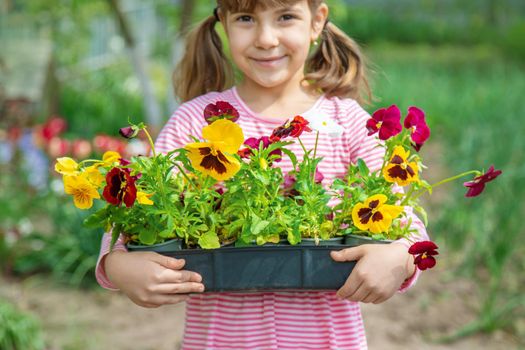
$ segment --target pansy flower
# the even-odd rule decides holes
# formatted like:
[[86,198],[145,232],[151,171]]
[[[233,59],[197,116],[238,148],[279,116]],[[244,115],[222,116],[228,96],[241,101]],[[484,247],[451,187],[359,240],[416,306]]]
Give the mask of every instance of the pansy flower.
[[[262,148],[264,149],[268,148],[271,143],[270,139],[267,135],[262,137],[258,138],[253,137],[249,138],[244,141],[244,145],[248,146],[248,147],[241,149],[236,153],[242,158],[248,158],[252,155],[251,149],[258,149],[262,141]],[[282,158],[282,153],[281,149],[277,149],[270,152],[270,155],[274,155],[279,156],[274,159],[275,162],[280,162]]]
[[146,205],[152,205],[155,203],[150,199],[153,195],[154,194],[149,194],[141,191],[137,191],[137,195],[136,199],[139,204]]
[[244,140],[244,136],[241,128],[230,120],[220,119],[203,128],[202,135],[207,142],[199,142],[187,144],[184,148],[189,151],[188,156],[194,168],[214,178],[219,181],[226,180],[234,176],[240,170],[240,163],[233,155],[238,151]]
[[57,158],[57,161],[55,165],[55,171],[63,175],[78,175],[79,173],[79,164],[73,159],[69,157],[60,157],[62,158]]
[[105,166],[109,166],[114,164],[115,163],[119,162],[122,157],[120,154],[120,153],[113,151],[106,151],[103,155],[102,160]]
[[421,241],[415,243],[410,247],[408,253],[415,256],[414,263],[420,270],[425,270],[434,267],[436,264],[436,259],[432,256],[440,254],[437,252],[438,246],[434,242],[430,241]]
[[393,151],[393,153],[388,164],[383,168],[383,176],[388,182],[392,182],[397,184],[401,186],[405,186],[412,182],[419,181],[418,172],[418,167],[417,163],[409,160],[410,153],[401,146],[396,146]]
[[497,178],[502,172],[501,170],[495,170],[493,164],[487,172],[479,176],[474,178],[474,180],[466,182],[465,181],[463,185],[468,188],[468,190],[464,197],[473,197],[477,196],[482,193],[485,187],[485,184]]
[[272,134],[270,137],[270,142],[276,142],[280,140],[289,136],[298,138],[303,132],[310,132],[312,131],[309,126],[308,127],[309,122],[301,116],[295,116],[291,121],[287,121],[282,125],[273,130]]
[[425,120],[425,116],[424,112],[420,109],[416,107],[409,107],[407,116],[404,121],[404,128],[411,130],[411,138],[413,147],[418,151],[419,151],[430,135],[430,130]]
[[387,108],[382,108],[373,113],[372,118],[367,121],[366,126],[368,132],[368,136],[372,135],[378,132],[379,139],[386,140],[398,134],[402,131],[402,126],[400,122],[401,117],[401,113],[399,109],[395,104]]
[[207,105],[204,110],[204,119],[210,124],[217,120],[222,119],[226,119],[230,120],[234,122],[239,118],[239,114],[237,110],[229,103],[224,101],[219,101],[214,104],[212,103]]
[[100,163],[99,163],[86,168],[85,168],[83,173],[88,181],[94,186],[98,188],[98,186],[99,188],[104,180],[104,176],[100,173],[99,168]]
[[124,169],[115,167],[106,174],[106,185],[103,192],[103,197],[107,202],[116,206],[120,206],[123,202],[128,208],[133,205],[137,197],[137,190],[135,184],[135,179],[130,174],[129,169]]
[[64,185],[64,192],[73,196],[74,204],[77,208],[82,209],[88,209],[92,207],[93,203],[93,199],[99,199],[100,195],[94,185],[90,183],[84,174],[78,176],[74,175],[67,175],[63,177]]
[[386,204],[387,198],[384,194],[377,194],[370,197],[363,203],[359,203],[354,206],[352,210],[352,218],[355,226],[361,230],[376,233],[387,232],[395,218],[400,215],[403,210],[403,207],[394,205]]

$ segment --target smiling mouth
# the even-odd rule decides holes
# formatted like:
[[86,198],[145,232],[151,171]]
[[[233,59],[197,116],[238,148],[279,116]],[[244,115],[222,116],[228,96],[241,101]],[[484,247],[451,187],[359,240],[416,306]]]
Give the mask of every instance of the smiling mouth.
[[272,66],[278,63],[283,60],[286,56],[278,56],[280,57],[261,58],[252,58],[252,60],[256,62],[258,64],[264,66]]

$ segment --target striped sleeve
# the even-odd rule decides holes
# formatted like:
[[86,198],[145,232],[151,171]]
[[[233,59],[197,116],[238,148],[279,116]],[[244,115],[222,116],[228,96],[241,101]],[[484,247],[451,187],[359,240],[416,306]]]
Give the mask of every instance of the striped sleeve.
[[[106,289],[115,291],[118,290],[111,282],[106,275],[105,268],[104,264],[106,256],[109,254],[110,250],[111,237],[111,233],[107,233],[102,236],[101,246],[95,272],[96,279],[100,286]],[[112,249],[115,250],[127,251],[126,247],[123,242],[123,237],[121,234],[119,238]]]

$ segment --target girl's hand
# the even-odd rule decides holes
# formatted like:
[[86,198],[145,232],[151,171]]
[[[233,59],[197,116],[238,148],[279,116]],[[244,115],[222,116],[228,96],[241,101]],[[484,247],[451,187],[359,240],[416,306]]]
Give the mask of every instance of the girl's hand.
[[114,251],[106,256],[103,262],[107,276],[112,283],[124,293],[136,304],[140,306],[153,308],[168,304],[175,304],[184,301],[188,298],[188,293],[203,292],[205,287],[201,282],[202,278],[198,273],[181,270],[185,263],[184,259],[177,259],[161,255],[154,252],[136,252]]
[[392,243],[387,245],[373,244],[368,244],[331,252],[331,257],[336,261],[340,262],[357,260],[355,267],[345,283],[337,292],[337,297],[357,302],[372,303],[376,304],[381,303],[392,297],[406,279],[412,276],[415,271],[415,266],[413,263],[413,258],[408,252],[407,248],[401,244]]

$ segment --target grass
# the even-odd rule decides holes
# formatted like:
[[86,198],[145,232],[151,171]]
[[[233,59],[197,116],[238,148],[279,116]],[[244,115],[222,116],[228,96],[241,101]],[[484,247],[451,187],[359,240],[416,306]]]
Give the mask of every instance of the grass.
[[463,262],[454,272],[476,279],[483,302],[479,307],[479,319],[446,340],[480,331],[490,331],[507,326],[513,332],[513,320],[525,314],[525,299],[522,287],[525,283],[522,272],[525,265],[525,245],[520,238],[524,232],[521,220],[525,212],[524,198],[525,158],[525,142],[522,136],[525,131],[525,108],[521,97],[525,89],[525,65],[507,59],[489,47],[457,47],[401,46],[382,45],[370,47],[368,53],[375,65],[374,93],[382,98],[375,103],[375,107],[397,104],[404,110],[410,105],[416,105],[425,110],[432,132],[431,141],[440,145],[443,153],[431,155],[445,166],[444,177],[470,169],[488,168],[492,164],[504,174],[488,186],[480,198],[463,198],[464,189],[459,182],[449,188],[451,193],[440,207],[434,209],[429,228],[433,238],[446,247],[462,252]]

